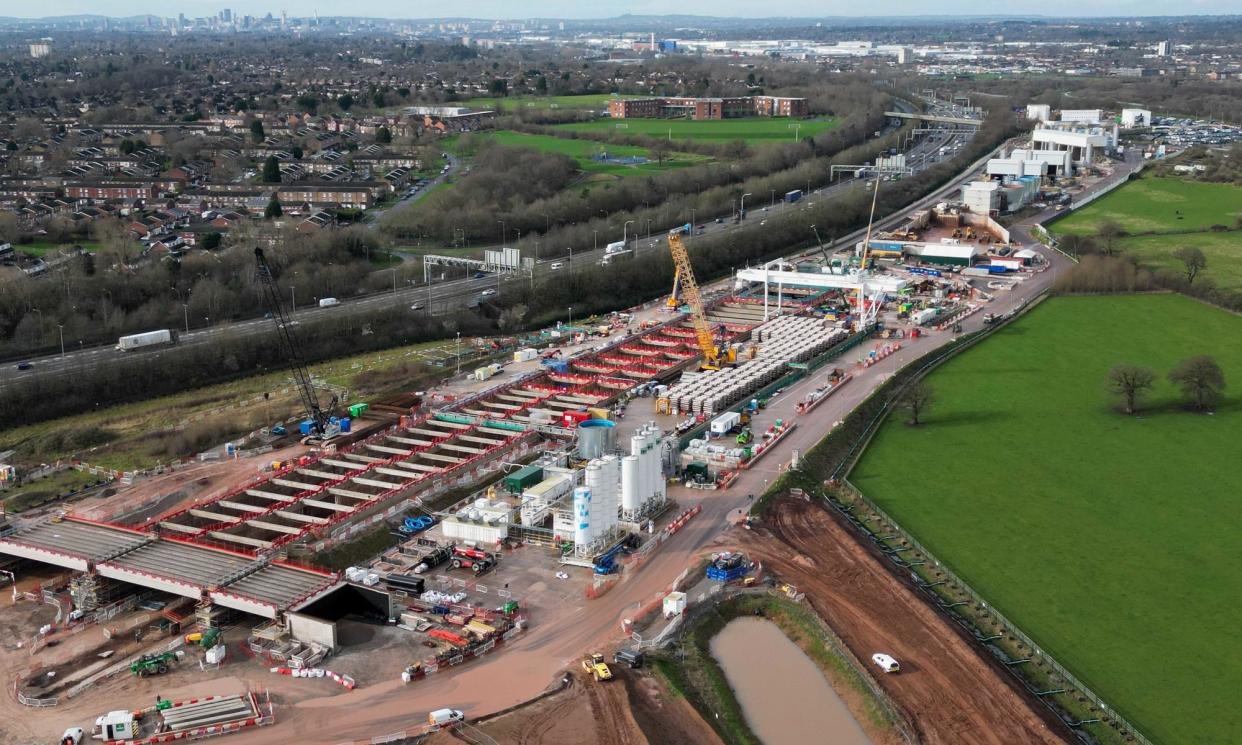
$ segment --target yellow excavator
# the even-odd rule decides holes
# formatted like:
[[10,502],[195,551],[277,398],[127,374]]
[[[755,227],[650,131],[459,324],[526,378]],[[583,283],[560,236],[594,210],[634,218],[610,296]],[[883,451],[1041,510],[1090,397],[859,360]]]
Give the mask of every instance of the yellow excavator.
[[689,256],[680,232],[672,232],[667,239],[676,270],[676,276],[684,303],[689,306],[697,344],[703,356],[702,370],[717,370],[724,366],[736,362],[736,351],[724,345],[718,344],[706,315],[697,283],[694,276]]

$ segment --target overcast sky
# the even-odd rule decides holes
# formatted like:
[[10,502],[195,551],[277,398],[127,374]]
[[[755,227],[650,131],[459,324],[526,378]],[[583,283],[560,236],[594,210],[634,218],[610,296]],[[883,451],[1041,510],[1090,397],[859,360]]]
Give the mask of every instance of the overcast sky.
[[596,18],[625,14],[687,14],[750,17],[792,16],[809,17],[842,16],[995,14],[993,13],[1084,16],[1172,15],[1242,13],[1242,3],[1237,0],[1047,0],[1016,0],[1000,5],[979,0],[940,0],[934,4],[923,0],[874,0],[864,3],[835,0],[770,0],[760,3],[749,0],[588,0],[464,0],[448,4],[402,0],[357,0],[344,5],[335,2],[263,0],[224,2],[216,0],[61,0],[55,3],[0,3],[0,14],[30,17],[92,13],[117,17],[145,13],[171,17],[182,11],[189,17],[212,15],[227,7],[239,14],[262,15],[287,9],[290,15],[348,15],[399,18],[462,16],[478,18],[520,18],[529,17]]

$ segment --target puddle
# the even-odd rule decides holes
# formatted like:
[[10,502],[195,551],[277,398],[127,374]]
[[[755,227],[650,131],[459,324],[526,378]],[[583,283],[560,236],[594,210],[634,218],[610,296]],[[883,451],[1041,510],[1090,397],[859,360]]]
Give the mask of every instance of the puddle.
[[[872,745],[870,740],[815,664],[769,620],[753,617],[740,617],[730,622],[710,642],[711,653],[722,668],[752,731],[766,745],[804,745],[811,740],[836,745]],[[808,739],[808,733],[816,733],[814,738]]]

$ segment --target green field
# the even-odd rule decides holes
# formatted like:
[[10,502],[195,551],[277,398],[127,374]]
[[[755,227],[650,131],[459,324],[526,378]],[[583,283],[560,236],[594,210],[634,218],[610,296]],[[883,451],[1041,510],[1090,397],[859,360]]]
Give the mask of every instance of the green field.
[[1203,230],[1217,224],[1235,227],[1236,221],[1242,214],[1242,189],[1228,184],[1197,182],[1171,178],[1143,178],[1126,184],[1092,203],[1053,223],[1049,228],[1056,233],[1091,234],[1107,221],[1116,221],[1130,234],[1154,232],[1183,232]]
[[1136,236],[1124,238],[1120,244],[1125,250],[1134,254],[1146,265],[1171,269],[1180,273],[1183,269],[1182,263],[1173,256],[1173,252],[1182,247],[1198,247],[1204,254],[1208,264],[1200,276],[1211,279],[1218,287],[1242,290],[1242,232],[1232,231],[1219,233],[1211,232],[1174,235]]
[[[895,416],[884,424],[850,479],[1045,649],[1158,743],[1238,743],[1242,714],[1235,700],[1242,687],[1242,639],[1235,622],[1242,584],[1238,563],[1242,536],[1242,506],[1230,474],[1238,456],[1236,433],[1242,425],[1242,396],[1234,393],[1212,417],[1185,412],[1164,375],[1179,359],[1204,352],[1216,356],[1235,392],[1242,382],[1242,318],[1177,295],[1054,298],[930,375],[938,398],[922,426],[912,429]],[[1160,377],[1142,416],[1122,416],[1105,390],[1105,371],[1117,363],[1136,363],[1153,367]]]
[[706,156],[675,152],[660,165],[653,160],[646,163],[631,165],[602,162],[594,158],[595,154],[604,153],[614,157],[649,156],[647,148],[623,145],[607,145],[591,140],[562,138],[549,135],[537,135],[505,130],[501,130],[480,135],[507,147],[524,147],[563,154],[574,158],[583,171],[621,176],[636,175],[649,175],[677,168],[711,162]]
[[499,105],[505,112],[523,108],[546,109],[605,109],[610,100],[618,98],[638,98],[642,96],[623,94],[585,94],[581,95],[531,97],[505,97],[483,96],[448,104],[466,106],[477,109],[496,109]]
[[575,131],[616,133],[631,136],[641,135],[671,138],[675,140],[695,140],[715,142],[743,140],[755,145],[783,141],[793,142],[796,136],[802,138],[825,132],[836,126],[837,120],[830,118],[799,119],[762,117],[698,121],[683,119],[627,119],[623,120],[601,119],[591,122],[557,125],[557,128]]
[[81,246],[86,252],[94,252],[98,250],[100,244],[90,241],[81,241],[64,244],[56,244],[45,241],[37,241],[25,244],[14,244],[14,251],[36,257],[41,257],[50,252],[61,249],[70,249],[74,246]]

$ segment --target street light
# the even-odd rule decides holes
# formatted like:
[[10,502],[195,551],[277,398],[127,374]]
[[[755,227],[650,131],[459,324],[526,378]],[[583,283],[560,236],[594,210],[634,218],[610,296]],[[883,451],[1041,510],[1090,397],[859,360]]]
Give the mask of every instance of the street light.
[[292,313],[296,313],[296,286],[291,286]]
[[60,356],[63,358],[65,354],[64,347],[63,331],[64,325],[62,324],[56,324],[58,325],[60,340]]
[[567,325],[572,326],[572,315],[573,307],[570,305],[567,309],[568,315],[568,321]]
[[397,292],[396,271],[397,267],[391,267],[390,270],[392,272],[392,276],[393,294],[395,295]]
[[774,208],[774,195],[775,191],[773,187],[771,190],[770,188],[770,206]]
[[188,310],[188,304],[184,303],[183,304],[184,321],[185,327],[185,332],[189,335]]
[[751,196],[751,193],[745,193],[741,196],[739,214],[739,219],[744,219],[745,215],[745,199],[747,196]]
[[598,230],[593,230],[594,238],[594,247],[593,245],[594,250],[598,250]]
[[456,374],[460,375],[461,363],[461,344],[460,346],[461,337],[460,330],[456,334]]
[[633,220],[629,220],[624,223],[623,228],[623,246],[628,244],[628,225],[636,221]]

